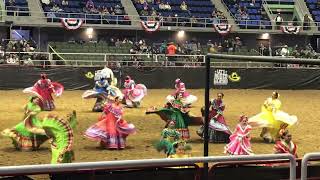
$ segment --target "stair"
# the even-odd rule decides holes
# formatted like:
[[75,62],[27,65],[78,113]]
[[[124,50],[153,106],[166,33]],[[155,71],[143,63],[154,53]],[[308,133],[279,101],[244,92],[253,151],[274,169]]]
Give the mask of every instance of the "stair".
[[138,13],[132,1],[130,0],[121,0],[121,2],[127,14],[132,17],[131,22],[133,26],[140,26],[140,18]]
[[217,9],[222,12],[223,12],[224,16],[228,19],[228,23],[233,25],[232,27],[233,31],[236,31],[240,29],[236,24],[235,19],[232,15],[228,8],[224,3],[223,0],[211,0],[212,4],[214,4],[216,9]]
[[[304,21],[304,17],[306,14],[310,17],[312,17],[312,16],[307,6],[305,1],[303,0],[295,0],[295,4],[296,8],[295,8],[297,11],[298,16],[299,14],[299,20],[303,22]],[[311,28],[311,30],[316,31],[318,30],[317,27],[316,23],[314,21],[314,20],[310,22]]]

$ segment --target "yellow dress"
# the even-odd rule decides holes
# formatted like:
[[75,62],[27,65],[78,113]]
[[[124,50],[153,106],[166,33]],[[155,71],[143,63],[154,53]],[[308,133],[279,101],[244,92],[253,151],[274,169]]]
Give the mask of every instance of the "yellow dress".
[[294,115],[290,115],[280,110],[281,106],[281,100],[277,99],[268,98],[264,103],[262,107],[261,108],[261,113],[258,114],[250,118],[249,119],[249,124],[254,127],[259,127],[268,128],[268,130],[273,139],[277,138],[279,130],[283,127],[286,126],[291,126],[297,122],[297,117]]

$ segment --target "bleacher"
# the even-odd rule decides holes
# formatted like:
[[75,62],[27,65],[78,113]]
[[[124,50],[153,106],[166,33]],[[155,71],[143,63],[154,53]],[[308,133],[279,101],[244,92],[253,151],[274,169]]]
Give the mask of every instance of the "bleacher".
[[5,0],[5,8],[7,11],[7,15],[10,16],[14,16],[12,15],[19,16],[28,16],[31,14],[27,11],[29,11],[28,4],[27,0]]
[[[152,4],[148,4],[148,10],[149,10],[148,14],[150,17],[150,11],[153,7],[157,12],[157,13],[163,17],[164,17],[164,19],[170,16],[173,18],[178,18],[178,23],[189,23],[189,19],[192,17],[197,18],[198,23],[197,27],[202,27],[206,26],[203,24],[212,24],[212,19],[203,19],[206,18],[211,18],[211,15],[214,9],[214,6],[210,0],[185,0],[185,4],[186,3],[188,7],[188,11],[185,11],[181,10],[180,6],[183,1],[184,0],[167,0],[162,2],[164,2],[164,3],[168,2],[171,6],[171,10],[167,10],[159,9],[159,4],[156,3]],[[134,0],[132,0],[140,16],[141,16],[141,20],[147,21],[149,19],[141,14],[144,9],[144,6]],[[166,26],[170,26],[173,24],[169,23],[165,23],[162,25]]]
[[320,19],[320,5],[317,0],[306,0],[306,3],[308,7],[311,14],[312,14],[312,18],[313,18],[317,25],[318,27],[320,24],[319,25]]
[[46,17],[48,17],[48,22],[60,22],[60,18],[78,18],[82,19],[86,22],[84,23],[95,24],[113,24],[126,25],[130,25],[131,23],[121,3],[121,0],[110,0],[106,1],[98,0],[93,0],[94,5],[96,9],[103,8],[101,7],[106,7],[109,11],[112,7],[114,10],[116,6],[119,6],[123,13],[120,15],[110,15],[112,14],[107,15],[99,14],[99,12],[91,13],[93,12],[85,12],[84,10],[86,6],[86,1],[76,0],[69,0],[67,6],[59,5],[60,10],[62,11],[56,12],[51,11],[52,7],[51,3],[50,5],[49,5],[42,3],[42,7],[45,13]]
[[[256,0],[254,4],[253,4],[251,0],[244,0],[239,2],[241,3],[237,4],[234,0],[224,0],[224,2],[230,11],[233,17],[235,17],[236,22],[240,27],[242,29],[272,29],[270,19],[266,17],[268,16],[263,16],[262,12],[263,12],[262,0]],[[246,8],[247,9],[246,13],[248,14],[248,19],[241,19],[238,14],[238,12],[240,8],[242,9]]]

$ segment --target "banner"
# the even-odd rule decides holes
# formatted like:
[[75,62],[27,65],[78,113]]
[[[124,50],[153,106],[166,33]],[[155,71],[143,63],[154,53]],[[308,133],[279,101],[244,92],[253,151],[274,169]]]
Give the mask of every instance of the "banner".
[[300,32],[300,28],[302,27],[299,26],[281,26],[281,29],[283,33],[290,34],[298,34]]
[[154,32],[159,30],[160,26],[160,21],[141,21],[141,24],[144,30],[148,32]]
[[[210,85],[211,88],[234,89],[320,89],[320,73],[319,69],[300,69],[254,68],[211,68]],[[94,75],[96,71],[101,69],[104,67],[54,67],[47,69],[31,67],[18,66],[11,66],[9,67],[0,67],[0,89],[21,89],[32,86],[40,77],[40,73],[46,73],[51,80],[61,83],[67,90],[82,89],[86,90],[94,87]],[[118,69],[111,69],[118,80],[118,86],[121,87],[126,75],[130,75],[133,79],[137,79],[141,83],[145,84],[148,89],[174,89],[173,83],[177,77],[182,79],[188,89],[204,89],[205,85],[205,72],[204,67],[192,68],[186,68],[182,67],[173,69],[171,68],[159,67],[147,72],[142,71],[134,67],[126,67]]]
[[217,32],[222,35],[227,35],[229,32],[230,34],[230,32],[232,25],[226,24],[214,24],[213,26],[216,31]]
[[64,27],[69,30],[75,30],[81,27],[81,26],[83,22],[83,20],[82,19],[72,18],[61,18],[61,22]]

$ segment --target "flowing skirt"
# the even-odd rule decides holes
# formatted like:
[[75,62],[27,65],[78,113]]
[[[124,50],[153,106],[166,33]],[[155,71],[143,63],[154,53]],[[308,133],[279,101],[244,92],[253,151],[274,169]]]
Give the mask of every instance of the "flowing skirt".
[[230,136],[230,143],[226,145],[225,149],[225,153],[227,153],[233,155],[249,155],[253,154],[251,148],[251,146],[249,138],[245,137],[240,137],[235,134]]
[[147,93],[147,89],[145,85],[141,84],[137,84],[133,90],[129,91],[125,89],[123,93],[125,94],[125,104],[129,107],[136,107],[140,106],[140,104],[142,100],[146,95]]
[[[189,95],[187,96],[182,98],[181,101],[182,102],[184,106],[189,106],[195,102],[197,101],[197,97],[193,95]],[[174,100],[176,98],[172,95],[168,95],[166,98],[168,102],[170,102]]]

